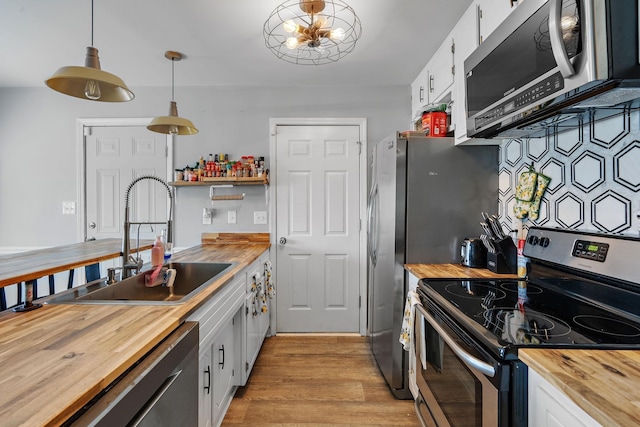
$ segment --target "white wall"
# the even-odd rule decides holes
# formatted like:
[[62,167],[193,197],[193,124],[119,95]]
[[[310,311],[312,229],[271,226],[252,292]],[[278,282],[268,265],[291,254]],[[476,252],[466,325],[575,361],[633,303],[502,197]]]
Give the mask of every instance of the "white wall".
[[[16,248],[54,246],[76,242],[77,215],[62,215],[62,201],[78,201],[76,175],[76,119],[106,117],[150,117],[167,114],[171,93],[170,88],[132,88],[137,97],[129,103],[96,103],[65,96],[46,88],[0,88],[0,248]],[[368,137],[374,142],[397,130],[405,130],[410,112],[410,91],[408,86],[362,87],[309,87],[176,87],[179,115],[191,119],[201,132],[197,135],[178,137],[175,147],[174,167],[183,167],[210,153],[228,153],[235,159],[244,154],[264,155],[269,166],[269,117],[364,117],[368,119]],[[201,232],[232,231],[268,231],[268,227],[253,225],[253,210],[266,210],[263,186],[237,188],[246,194],[245,201],[221,202],[212,225],[202,225],[202,207],[211,207],[206,187],[178,189],[175,232],[175,243],[178,248],[199,244]],[[229,209],[237,210],[238,224],[228,225],[225,211]]]

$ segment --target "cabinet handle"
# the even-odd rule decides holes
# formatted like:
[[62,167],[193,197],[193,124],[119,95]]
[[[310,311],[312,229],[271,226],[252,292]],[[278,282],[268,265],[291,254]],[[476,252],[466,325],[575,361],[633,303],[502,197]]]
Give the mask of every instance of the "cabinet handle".
[[210,394],[211,379],[211,375],[210,366],[207,366],[206,370],[204,371],[207,376],[207,385],[203,387],[206,390],[207,394]]
[[430,76],[429,77],[429,90],[432,94],[434,91],[434,76],[432,75]]
[[221,369],[224,369],[225,359],[225,352],[224,345],[221,345],[221,348],[218,350],[222,352],[222,361],[218,364],[221,365]]
[[419,98],[420,102],[423,102],[424,100],[424,87],[422,86],[420,86],[419,94]]

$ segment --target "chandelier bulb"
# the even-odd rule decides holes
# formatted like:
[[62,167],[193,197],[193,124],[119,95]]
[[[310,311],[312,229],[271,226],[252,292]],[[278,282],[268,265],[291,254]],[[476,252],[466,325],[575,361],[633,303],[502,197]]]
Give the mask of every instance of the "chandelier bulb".
[[297,38],[295,37],[288,37],[286,41],[286,46],[287,48],[292,50],[297,48],[299,46],[299,42]]
[[284,22],[283,21],[282,27],[283,25],[283,30],[288,33],[293,33],[298,31],[299,26],[292,20],[288,20]]
[[178,135],[179,133],[179,129],[177,125],[170,125],[169,130],[169,134],[174,135]]
[[345,30],[341,28],[335,28],[337,29],[332,29],[329,34],[329,38],[332,40],[337,41],[341,41],[344,39],[345,35]]
[[87,98],[92,100],[96,100],[100,99],[101,95],[101,92],[99,84],[94,80],[90,80],[86,82],[84,93]]

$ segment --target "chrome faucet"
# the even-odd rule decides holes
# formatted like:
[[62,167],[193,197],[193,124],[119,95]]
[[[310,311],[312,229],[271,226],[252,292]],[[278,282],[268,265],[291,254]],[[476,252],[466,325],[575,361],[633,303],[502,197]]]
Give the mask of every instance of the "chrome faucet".
[[[137,183],[143,180],[154,180],[162,184],[168,192],[170,205],[169,210],[169,216],[166,223],[167,227],[167,240],[166,244],[172,244],[172,232],[173,196],[171,190],[165,181],[158,177],[150,175],[145,175],[137,178],[132,181],[127,188],[125,195],[124,229],[122,251],[122,278],[131,277],[131,272],[139,273],[142,266],[142,261],[139,255],[133,258],[130,248],[130,229],[131,225],[153,224],[166,224],[163,222],[152,222],[148,221],[140,222],[133,222],[129,221],[129,196],[132,189]],[[139,241],[138,243],[138,253],[139,251]]]

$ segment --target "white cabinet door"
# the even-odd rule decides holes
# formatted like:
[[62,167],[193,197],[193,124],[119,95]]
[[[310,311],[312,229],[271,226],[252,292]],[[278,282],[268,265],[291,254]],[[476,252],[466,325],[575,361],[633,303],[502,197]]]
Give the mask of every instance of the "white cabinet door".
[[597,422],[584,411],[567,396],[532,369],[528,369],[528,391],[529,395],[528,412],[528,423],[529,427],[601,427],[601,424]]
[[415,79],[411,86],[411,97],[412,107],[411,112],[413,121],[417,120],[422,112],[428,104],[428,95],[429,73],[428,69],[426,66]]
[[499,25],[511,12],[513,10],[512,3],[517,3],[510,0],[476,0],[475,4],[477,13],[477,33],[478,43],[482,43]]
[[453,85],[454,79],[454,47],[455,43],[451,33],[440,46],[427,65],[429,71],[428,84],[428,100],[430,105],[436,105],[443,102],[445,96]]
[[216,337],[212,346],[213,374],[213,416],[216,426],[220,424],[232,397],[234,384],[233,377],[235,373],[234,340],[234,318],[228,320]]
[[198,423],[199,427],[211,427],[213,424],[212,413],[213,389],[213,378],[211,368],[212,367],[211,352],[212,348],[209,346],[200,348],[199,367],[199,393],[198,416]]

